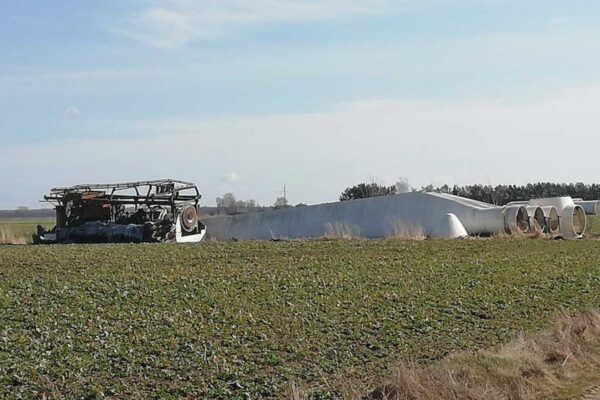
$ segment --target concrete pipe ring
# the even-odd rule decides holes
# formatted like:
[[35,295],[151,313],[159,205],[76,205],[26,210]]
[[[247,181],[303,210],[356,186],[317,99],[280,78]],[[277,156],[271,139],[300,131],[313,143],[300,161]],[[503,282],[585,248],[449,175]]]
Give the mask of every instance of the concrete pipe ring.
[[546,232],[546,220],[544,214],[544,212],[541,207],[537,206],[527,206],[526,209],[529,217],[530,229],[533,233],[538,230],[542,232]]
[[527,233],[530,229],[529,214],[528,216],[527,209],[523,206],[514,205],[506,207],[504,216],[505,228],[506,233]]
[[547,206],[542,208],[544,214],[546,230],[546,233],[553,235],[559,233],[560,229],[560,221],[558,212],[555,206]]
[[587,220],[585,210],[580,206],[576,205],[572,211],[573,219],[573,227],[574,233],[578,236],[582,236],[586,230],[587,224]]
[[582,236],[585,231],[587,222],[585,211],[581,206],[575,205],[568,205],[561,211],[560,224],[561,227],[560,231],[562,236],[566,238],[577,238]]

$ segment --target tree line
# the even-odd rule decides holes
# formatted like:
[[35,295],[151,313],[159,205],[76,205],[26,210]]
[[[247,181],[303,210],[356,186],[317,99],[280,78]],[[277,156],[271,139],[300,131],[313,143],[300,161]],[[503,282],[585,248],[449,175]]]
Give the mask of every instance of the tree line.
[[[538,198],[567,196],[591,200],[600,199],[600,184],[566,183],[537,182],[524,185],[483,185],[479,184],[462,186],[455,185],[453,186],[445,185],[437,187],[432,185],[424,186],[419,190],[415,188],[409,189],[413,191],[446,193],[503,206],[512,201],[523,201]],[[362,183],[345,189],[340,196],[340,201],[399,193],[407,190],[399,190],[399,185],[389,186],[379,185],[375,183]]]
[[277,197],[277,198],[272,206],[262,206],[252,199],[248,200],[238,200],[233,193],[227,193],[222,196],[216,198],[216,207],[201,207],[201,213],[204,215],[213,215],[218,214],[233,215],[259,211],[263,211],[269,209],[278,209],[292,207],[288,203],[287,197]]
[[579,198],[593,200],[600,199],[600,184],[568,183],[539,182],[522,185],[474,185],[460,186],[454,185],[451,189],[447,184],[439,187],[428,186],[421,189],[424,191],[431,191],[451,194],[498,205],[505,205],[510,202],[515,201],[523,201],[538,198],[569,196],[575,198]]
[[25,207],[19,207],[15,210],[0,210],[0,219],[21,218],[52,218],[56,215],[53,209],[29,209]]

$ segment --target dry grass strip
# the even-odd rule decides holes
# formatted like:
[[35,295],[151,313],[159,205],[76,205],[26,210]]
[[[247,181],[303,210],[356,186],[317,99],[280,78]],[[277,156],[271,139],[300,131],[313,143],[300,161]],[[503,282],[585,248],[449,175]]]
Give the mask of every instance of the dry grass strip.
[[[589,371],[600,368],[600,311],[589,311],[576,316],[561,315],[549,329],[520,337],[496,349],[469,353],[460,353],[452,355],[436,363],[427,366],[405,363],[397,366],[391,376],[383,381],[377,388],[367,395],[351,395],[347,398],[371,400],[526,400],[551,399],[579,380],[589,376]],[[283,396],[289,400],[300,400],[310,396],[310,391],[302,391],[294,385]]]
[[18,235],[12,230],[8,228],[0,226],[0,244],[26,244],[26,240],[25,239],[22,235]]

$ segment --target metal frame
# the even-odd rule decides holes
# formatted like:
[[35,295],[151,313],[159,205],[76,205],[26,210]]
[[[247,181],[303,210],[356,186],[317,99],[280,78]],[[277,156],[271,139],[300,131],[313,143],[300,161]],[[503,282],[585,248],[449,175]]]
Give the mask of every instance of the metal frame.
[[[56,210],[56,226],[49,232],[40,227],[34,238],[34,243],[55,243],[61,241],[78,240],[82,243],[99,241],[103,243],[112,241],[155,242],[174,241],[178,243],[195,243],[201,241],[207,231],[203,223],[197,220],[198,206],[201,196],[197,186],[190,182],[171,179],[152,180],[118,183],[98,184],[84,184],[68,187],[52,188],[42,200],[53,205]],[[191,207],[195,210],[193,226],[182,230],[182,215]],[[137,227],[143,230],[128,230],[133,227]],[[69,234],[75,235],[73,240]]]
[[[107,184],[83,184],[70,187],[52,188],[49,194],[44,196],[44,201],[57,206],[62,206],[67,202],[72,195],[82,195],[86,193],[96,193],[96,195],[81,200],[89,202],[99,202],[114,205],[133,205],[137,207],[139,205],[158,205],[175,207],[178,203],[189,202],[193,202],[197,206],[201,197],[198,189],[196,185],[185,181],[169,179],[153,180],[121,183]],[[134,189],[137,194],[118,194],[119,192]],[[142,194],[140,188],[148,187],[146,194]],[[194,194],[181,193],[185,191],[194,191]]]

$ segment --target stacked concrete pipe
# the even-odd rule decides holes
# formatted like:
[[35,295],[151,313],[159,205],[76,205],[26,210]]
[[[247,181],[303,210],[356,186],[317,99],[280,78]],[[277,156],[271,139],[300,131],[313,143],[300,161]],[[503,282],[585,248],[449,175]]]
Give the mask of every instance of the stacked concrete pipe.
[[[545,198],[539,199],[533,199],[527,202],[514,202],[509,205],[519,205],[538,206],[545,210],[545,216],[554,220],[552,208],[555,209],[559,219],[558,231],[553,234],[566,238],[581,238],[585,232],[587,222],[586,213],[583,207],[576,204],[572,198],[566,197]],[[555,222],[551,222],[553,228],[556,226]]]
[[543,212],[545,221],[545,232],[551,235],[555,235],[559,233],[560,229],[560,220],[558,212],[555,206],[542,206],[541,208]]
[[538,229],[543,232],[547,232],[546,220],[543,209],[538,206],[531,206],[529,205],[525,207],[527,211],[529,219],[530,225],[531,230],[534,231]]
[[559,232],[562,237],[569,238],[581,238],[585,232],[587,223],[585,210],[574,202],[571,197],[559,197],[557,198],[537,199],[531,201],[542,206],[554,206],[557,210],[559,217]]

